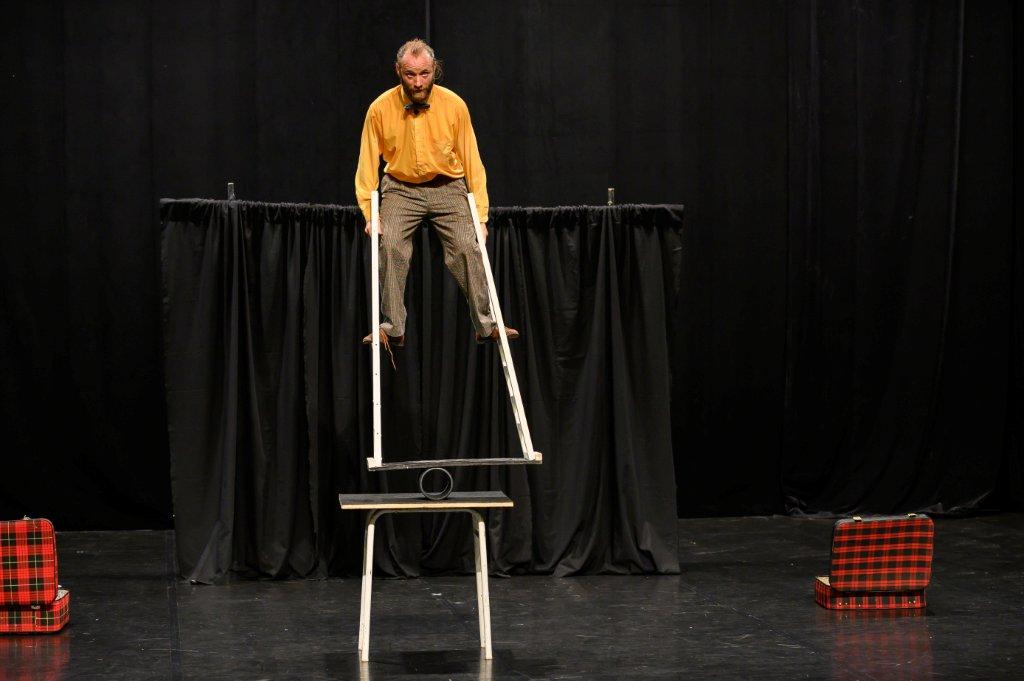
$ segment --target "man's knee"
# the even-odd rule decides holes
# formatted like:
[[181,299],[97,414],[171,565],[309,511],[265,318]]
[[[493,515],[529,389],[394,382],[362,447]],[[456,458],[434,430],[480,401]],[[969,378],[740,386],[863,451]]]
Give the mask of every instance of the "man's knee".
[[382,259],[390,265],[403,265],[407,264],[410,258],[409,250],[403,242],[399,241],[393,241],[386,238],[381,241],[380,249]]
[[464,230],[453,235],[451,239],[451,250],[454,255],[463,256],[469,256],[478,253],[478,246],[475,234]]

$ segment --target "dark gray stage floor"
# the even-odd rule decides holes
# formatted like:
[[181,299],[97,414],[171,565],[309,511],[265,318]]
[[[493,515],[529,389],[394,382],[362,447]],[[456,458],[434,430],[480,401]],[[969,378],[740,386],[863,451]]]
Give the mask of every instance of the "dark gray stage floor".
[[831,521],[779,517],[680,520],[679,531],[682,575],[663,577],[520,577],[491,580],[494,661],[485,665],[479,654],[472,576],[379,581],[375,585],[371,662],[361,668],[355,653],[360,580],[244,582],[218,587],[191,586],[171,579],[172,534],[163,532],[83,532],[58,535],[62,582],[73,591],[72,624],[60,635],[44,637],[0,637],[0,679],[502,679],[811,678],[817,679],[1024,678],[1024,514],[937,521],[935,568],[927,612],[918,616],[839,614],[819,608],[813,601],[813,576],[827,572]]

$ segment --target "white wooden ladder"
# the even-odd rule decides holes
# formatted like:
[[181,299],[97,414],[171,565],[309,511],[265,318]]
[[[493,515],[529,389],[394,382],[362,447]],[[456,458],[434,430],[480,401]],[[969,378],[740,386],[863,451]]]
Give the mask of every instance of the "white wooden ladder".
[[379,193],[375,190],[371,196],[371,326],[373,424],[373,456],[367,458],[368,469],[372,471],[439,467],[523,464],[538,464],[542,462],[542,454],[534,450],[521,394],[484,238],[473,194],[466,194],[484,267],[490,305],[499,333],[499,354],[523,456],[499,458],[457,459],[440,459],[394,462],[384,462],[382,447],[380,364],[380,344],[379,239]]

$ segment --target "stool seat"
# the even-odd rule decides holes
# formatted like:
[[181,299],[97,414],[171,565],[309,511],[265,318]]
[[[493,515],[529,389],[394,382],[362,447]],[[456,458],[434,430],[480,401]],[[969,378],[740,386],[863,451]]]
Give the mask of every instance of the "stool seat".
[[467,508],[513,508],[513,502],[503,492],[453,492],[444,500],[430,500],[417,493],[338,494],[341,510],[372,510],[377,509],[423,511],[437,511],[460,510]]

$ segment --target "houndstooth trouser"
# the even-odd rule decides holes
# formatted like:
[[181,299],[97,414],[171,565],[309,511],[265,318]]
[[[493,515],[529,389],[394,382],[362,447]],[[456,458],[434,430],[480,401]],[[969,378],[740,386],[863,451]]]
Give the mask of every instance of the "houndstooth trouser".
[[381,328],[390,336],[397,337],[405,334],[406,311],[404,303],[404,292],[413,250],[413,236],[421,221],[429,218],[442,243],[445,264],[456,280],[469,305],[473,326],[481,336],[491,335],[495,322],[490,310],[486,279],[481,255],[467,198],[467,186],[463,178],[455,179],[439,176],[423,184],[405,183],[385,174],[381,180],[380,237]]

